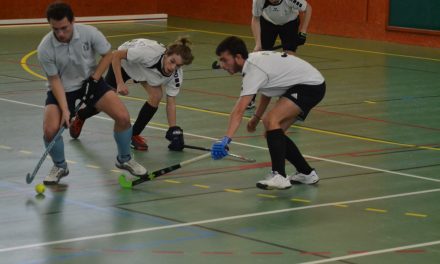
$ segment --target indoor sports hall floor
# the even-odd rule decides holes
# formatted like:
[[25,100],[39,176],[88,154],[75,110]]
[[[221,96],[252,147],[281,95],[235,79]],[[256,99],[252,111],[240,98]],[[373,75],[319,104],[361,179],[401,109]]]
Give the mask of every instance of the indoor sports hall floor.
[[[104,114],[87,121],[79,140],[71,140],[67,132],[63,135],[71,173],[58,187],[47,189],[44,197],[35,196],[34,185],[42,181],[52,163],[47,159],[32,184],[26,184],[25,175],[33,170],[43,151],[42,136],[42,116],[46,90],[42,71],[36,59],[35,49],[50,27],[44,26],[0,27],[0,44],[0,263],[17,264],[61,263],[360,263],[439,263],[440,256],[440,50],[372,41],[313,35],[309,37],[307,45],[299,49],[298,55],[310,62],[324,74],[328,87],[326,98],[311,113],[307,121],[291,128],[289,135],[299,146],[322,179],[317,186],[296,186],[286,191],[262,191],[254,185],[270,171],[270,161],[261,125],[256,134],[246,134],[244,121],[231,146],[231,152],[257,159],[257,163],[246,163],[229,158],[221,161],[203,160],[130,190],[120,188],[117,179],[121,172],[114,167],[116,149],[112,134],[112,122]],[[195,62],[185,69],[184,89],[178,99],[178,123],[184,129],[186,144],[207,147],[224,134],[229,113],[240,91],[240,75],[231,76],[220,70],[211,70],[215,47],[224,37],[232,34],[244,37],[249,47],[254,47],[249,27],[170,18],[167,23],[124,23],[95,25],[104,33],[115,48],[124,41],[135,38],[151,38],[167,44],[181,35],[189,35],[194,43]],[[148,138],[149,152],[135,152],[136,158],[151,171],[204,154],[197,150],[186,150],[181,153],[169,152],[164,135],[167,127],[164,106],[163,104],[143,135]],[[134,119],[145,99],[145,92],[137,85],[131,84],[129,97],[121,97]],[[288,164],[288,173],[294,169]]]

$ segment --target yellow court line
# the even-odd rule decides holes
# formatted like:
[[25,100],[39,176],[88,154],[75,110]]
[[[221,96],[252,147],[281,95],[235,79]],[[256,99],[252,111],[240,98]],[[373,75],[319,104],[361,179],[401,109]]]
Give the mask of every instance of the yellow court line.
[[225,192],[237,193],[241,193],[244,191],[232,189],[224,189]]
[[100,169],[100,167],[98,166],[87,164],[86,167],[96,169]]
[[182,183],[180,181],[172,180],[163,180],[168,183],[178,184]]
[[277,198],[277,196],[265,194],[257,194],[257,196],[267,198]]
[[28,154],[32,154],[32,152],[31,151],[23,150],[18,151],[23,154],[30,155]]
[[197,187],[206,189],[210,188],[210,186],[197,184],[193,184],[194,187]]
[[109,171],[116,173],[121,173],[122,171],[116,169],[112,169]]
[[0,149],[10,150],[13,148],[8,146],[3,145],[0,145]]
[[429,215],[424,214],[410,213],[409,212],[404,214],[407,216],[411,216],[416,217],[425,218]]
[[368,211],[382,213],[386,213],[387,211],[387,210],[372,208],[367,208],[364,210]]
[[311,201],[310,200],[306,200],[297,198],[293,198],[292,200],[291,198],[291,201],[298,202],[307,203],[311,203]]
[[343,204],[336,204],[333,206],[337,207],[342,208],[347,208],[350,206]]

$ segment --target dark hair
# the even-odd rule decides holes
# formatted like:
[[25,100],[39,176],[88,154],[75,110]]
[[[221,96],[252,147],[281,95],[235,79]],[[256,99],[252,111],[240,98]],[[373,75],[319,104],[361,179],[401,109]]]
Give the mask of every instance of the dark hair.
[[192,63],[194,57],[190,48],[191,42],[187,37],[179,37],[175,42],[167,46],[166,55],[176,54],[181,56],[184,65],[188,65]]
[[234,36],[230,36],[225,39],[217,46],[216,53],[217,56],[221,56],[219,55],[227,50],[231,55],[235,56],[238,54],[240,54],[244,60],[248,58],[248,51],[246,46],[243,40],[239,38]]
[[74,16],[73,12],[71,8],[68,4],[60,2],[54,2],[47,7],[46,12],[46,16],[48,21],[51,19],[58,21],[62,20],[65,16],[67,18],[69,22],[73,21]]

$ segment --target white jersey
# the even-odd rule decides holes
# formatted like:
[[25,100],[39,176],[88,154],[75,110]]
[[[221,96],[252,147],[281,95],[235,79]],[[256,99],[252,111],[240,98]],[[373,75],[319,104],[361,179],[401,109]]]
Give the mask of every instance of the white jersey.
[[183,72],[181,68],[178,68],[174,73],[167,77],[162,71],[164,53],[166,49],[165,46],[153,40],[145,39],[133,39],[122,44],[117,50],[127,50],[127,58],[121,61],[121,66],[125,71],[133,80],[141,82],[144,81],[153,86],[164,86],[166,89],[167,96],[175,96],[179,93],[183,78]]
[[240,96],[251,95],[259,92],[268,97],[277,97],[282,95],[291,87],[298,84],[317,85],[324,83],[324,78],[319,71],[307,62],[295,56],[286,54],[281,52],[269,51],[261,51],[259,52],[250,53],[248,58],[243,66],[242,73],[243,78],[242,83],[242,90]]
[[306,9],[308,3],[304,0],[281,0],[280,3],[274,5],[266,3],[269,0],[253,0],[253,4],[252,11],[253,16],[258,17],[263,16],[267,20],[272,23],[276,25],[283,25],[289,22],[294,20],[298,17],[299,11],[304,12]]

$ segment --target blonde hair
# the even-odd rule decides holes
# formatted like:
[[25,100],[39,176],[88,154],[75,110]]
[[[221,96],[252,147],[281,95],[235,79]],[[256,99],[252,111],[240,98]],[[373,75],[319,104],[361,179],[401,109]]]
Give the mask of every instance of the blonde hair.
[[177,55],[181,56],[184,65],[188,65],[191,64],[194,58],[190,47],[192,43],[191,42],[188,37],[180,37],[173,43],[169,44],[165,53],[167,55],[177,54]]

